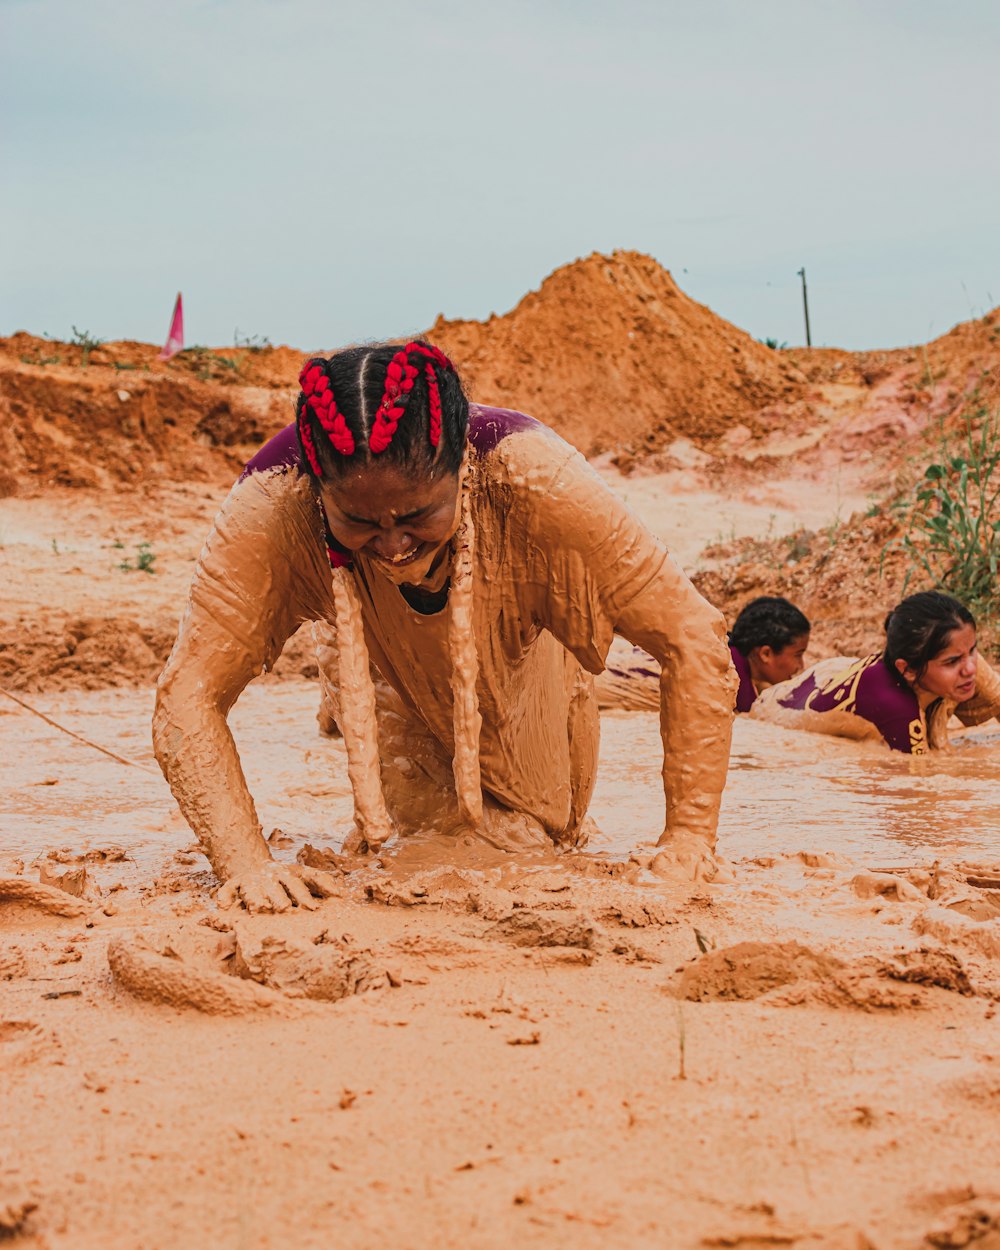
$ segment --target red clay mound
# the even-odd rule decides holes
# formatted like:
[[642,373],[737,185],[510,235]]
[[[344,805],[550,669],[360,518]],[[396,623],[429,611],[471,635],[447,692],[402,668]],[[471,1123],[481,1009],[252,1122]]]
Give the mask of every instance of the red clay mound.
[[230,473],[245,458],[234,449],[257,445],[291,419],[294,381],[302,356],[288,348],[227,354],[196,348],[167,363],[156,361],[157,348],[139,343],[109,343],[92,351],[85,364],[81,347],[19,334],[0,342],[0,498],[29,483],[106,488],[132,485],[155,478],[205,478]]
[[702,444],[714,440],[738,421],[755,432],[754,413],[801,388],[805,381],[799,371],[783,357],[684,295],[667,272],[652,257],[620,250],[609,256],[595,254],[557,270],[507,314],[484,322],[437,320],[428,335],[456,360],[471,394],[479,401],[518,408],[546,422],[588,455],[609,451],[626,452],[626,458],[658,450],[680,434]]

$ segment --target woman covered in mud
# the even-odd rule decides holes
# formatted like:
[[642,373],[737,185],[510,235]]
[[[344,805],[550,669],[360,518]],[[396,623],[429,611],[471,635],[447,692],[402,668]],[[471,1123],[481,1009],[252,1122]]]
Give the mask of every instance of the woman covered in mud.
[[[736,712],[749,712],[760,692],[768,686],[785,681],[802,671],[804,654],[808,647],[811,626],[805,615],[786,599],[778,597],[759,597],[745,606],[739,614],[729,635],[730,653],[739,682],[736,697]],[[642,649],[616,639],[604,673],[599,676],[596,683],[600,708],[605,709],[644,710],[658,706],[661,673],[656,661]]]
[[653,869],[694,878],[713,875],[715,830],[727,766],[735,685],[720,615],[704,601],[665,551],[572,448],[530,416],[469,403],[451,362],[435,346],[418,341],[354,348],[306,362],[295,421],[254,456],[222,509],[201,556],[176,645],[159,683],[153,735],[157,757],[179,805],[224,884],[219,899],[262,911],[311,904],[330,884],[318,870],[273,862],[225,718],[248,681],[272,664],[299,625],[313,621],[326,701],[344,736],[355,803],[354,847],[376,850],[396,832],[475,836],[501,848],[583,845],[597,762],[599,724],[591,674],[601,671],[615,631],[647,651],[662,665],[661,725],[666,816]]
[[975,619],[960,601],[940,592],[922,592],[905,598],[885,619],[886,642],[883,651],[862,659],[837,657],[816,663],[796,678],[767,689],[753,705],[752,716],[782,725],[852,738],[881,740],[893,750],[916,755],[948,745],[947,724],[954,713],[965,726],[979,724],[1000,714],[1000,678],[978,655]]

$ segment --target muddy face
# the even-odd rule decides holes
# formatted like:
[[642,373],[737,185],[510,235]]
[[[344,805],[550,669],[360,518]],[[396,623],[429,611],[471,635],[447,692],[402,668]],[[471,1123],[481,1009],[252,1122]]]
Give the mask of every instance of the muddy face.
[[949,635],[946,645],[928,664],[920,675],[903,660],[896,660],[896,668],[914,688],[922,702],[943,696],[961,703],[975,695],[978,654],[975,627],[964,624]]
[[795,638],[783,648],[775,649],[768,646],[754,648],[748,658],[751,666],[751,677],[755,684],[775,684],[788,680],[804,670],[804,656],[809,644],[810,634],[807,632]]
[[367,557],[380,572],[394,582],[416,584],[434,579],[446,565],[447,547],[458,526],[461,509],[461,487],[465,471],[440,476],[414,475],[395,464],[367,464],[335,481],[324,480],[320,491],[332,534],[346,549]]

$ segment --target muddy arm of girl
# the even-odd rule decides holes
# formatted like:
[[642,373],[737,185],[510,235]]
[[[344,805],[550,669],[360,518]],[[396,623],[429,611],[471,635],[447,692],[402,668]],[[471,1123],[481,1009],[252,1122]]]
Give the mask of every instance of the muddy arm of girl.
[[[329,893],[327,875],[272,860],[227,722],[228,712],[251,679],[273,663],[287,639],[309,614],[310,586],[288,570],[305,568],[318,588],[323,585],[323,570],[309,552],[324,549],[308,531],[311,517],[297,484],[280,474],[247,479],[232,491],[199,558],[188,607],[174,648],[158,684],[153,726],[154,751],[174,796],[221,881],[220,902],[225,905],[238,900],[254,911],[283,910],[291,905],[314,906],[313,895]],[[294,563],[288,548],[295,546]]]
[[737,681],[726,642],[724,619],[698,592],[656,539],[578,455],[564,463],[537,505],[527,550],[528,573],[536,587],[536,615],[591,673],[601,672],[614,632],[646,650],[663,666],[660,686],[661,728],[664,749],[663,780],[666,804],[665,821],[653,869],[666,873],[679,870],[687,877],[702,878],[716,874],[714,851],[719,808],[727,772]]

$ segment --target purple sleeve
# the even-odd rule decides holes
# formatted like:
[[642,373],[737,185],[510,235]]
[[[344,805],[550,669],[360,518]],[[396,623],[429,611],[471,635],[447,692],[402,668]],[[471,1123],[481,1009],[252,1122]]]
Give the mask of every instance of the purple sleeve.
[[818,713],[841,711],[853,714],[873,724],[891,749],[902,752],[920,754],[926,750],[926,730],[917,700],[912,691],[895,679],[883,663],[880,655],[874,655],[849,665],[833,685],[817,686],[813,669],[809,670],[779,700],[781,706],[796,710],[808,710]]
[[492,450],[509,435],[525,431],[543,429],[547,428],[540,422],[525,414],[512,410],[470,404],[468,434],[469,442],[479,455],[483,455]]
[[752,682],[749,663],[746,657],[734,646],[730,645],[730,650],[734,666],[739,678],[739,684],[736,702],[736,713],[746,713],[750,711],[753,704],[757,697],[757,693]]
[[295,423],[293,422],[271,438],[247,463],[241,475],[240,481],[254,473],[277,469],[293,469],[300,470],[300,454]]

